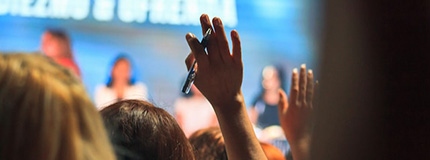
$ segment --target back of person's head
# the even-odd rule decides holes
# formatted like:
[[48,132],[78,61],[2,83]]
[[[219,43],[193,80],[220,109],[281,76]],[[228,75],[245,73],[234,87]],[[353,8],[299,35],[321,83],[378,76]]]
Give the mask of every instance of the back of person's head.
[[106,135],[104,126],[98,113],[87,95],[83,86],[70,71],[41,55],[33,54],[0,54],[0,159],[22,159],[43,160],[64,159],[62,160],[101,159],[114,159],[113,151]]
[[227,155],[225,147],[224,139],[220,130],[218,127],[209,127],[211,128],[202,129],[195,132],[189,138],[190,142],[193,146],[196,159],[215,160],[227,160]]
[[260,144],[268,160],[285,160],[285,158],[281,150],[280,150],[274,146],[270,144],[266,143],[260,142]]
[[172,159],[176,159],[180,160],[185,159],[194,159],[192,148],[189,142],[181,129],[173,117],[168,113],[162,109],[156,107],[149,102],[138,100],[125,100],[113,104],[100,111],[103,118],[116,153],[119,160],[135,160],[152,159],[157,160]]

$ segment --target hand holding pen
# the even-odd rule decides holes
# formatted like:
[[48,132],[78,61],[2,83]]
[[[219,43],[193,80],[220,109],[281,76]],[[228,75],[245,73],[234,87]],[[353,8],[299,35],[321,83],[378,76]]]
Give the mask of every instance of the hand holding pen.
[[221,20],[218,18],[213,18],[214,29],[212,28],[207,15],[203,15],[200,19],[204,35],[208,29],[212,30],[207,45],[207,55],[204,47],[193,34],[190,33],[185,36],[192,52],[188,57],[186,61],[188,66],[192,71],[193,67],[193,59],[197,60],[197,69],[195,75],[195,79],[194,83],[196,86],[214,107],[221,106],[223,102],[230,101],[236,98],[240,95],[241,97],[241,87],[243,75],[243,66],[241,56],[241,49],[239,35],[234,29],[231,33],[233,48],[232,52],[230,52],[229,45],[227,39]]
[[[192,64],[190,68],[188,65],[189,72],[186,79],[184,84],[182,90],[183,93],[188,94],[195,79],[196,73],[196,65],[197,61],[194,59]],[[211,28],[209,28],[205,33],[203,38],[200,43],[204,49],[207,47],[208,41],[211,34]]]
[[252,125],[246,112],[246,108],[241,90],[243,74],[243,66],[241,56],[241,49],[239,36],[236,30],[231,31],[232,46],[233,50],[231,52],[227,40],[221,20],[218,17],[213,19],[214,28],[211,27],[208,16],[204,14],[200,17],[203,33],[210,29],[212,30],[207,46],[207,55],[204,47],[193,34],[190,33],[185,36],[192,53],[187,58],[186,63],[188,68],[193,67],[194,58],[197,62],[194,84],[207,99],[211,104],[217,116],[220,127],[224,138],[228,159],[235,160],[233,159],[265,160],[266,157],[253,131]]

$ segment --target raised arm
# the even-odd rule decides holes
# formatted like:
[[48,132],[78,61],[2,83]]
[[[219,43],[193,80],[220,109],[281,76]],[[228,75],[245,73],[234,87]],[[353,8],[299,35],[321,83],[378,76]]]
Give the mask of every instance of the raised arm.
[[287,98],[286,93],[282,90],[280,90],[280,101],[278,106],[279,112],[278,111],[281,126],[291,147],[292,154],[294,160],[310,160],[310,154],[311,134],[312,120],[311,116],[313,109],[312,103],[314,92],[313,74],[312,70],[306,71],[306,66],[302,65],[299,73],[297,73],[297,69],[293,69],[291,87],[289,99]]
[[248,117],[241,89],[243,74],[243,66],[241,56],[241,48],[239,36],[237,31],[232,31],[231,36],[233,48],[231,53],[221,20],[218,17],[213,19],[214,28],[213,28],[207,15],[203,14],[200,19],[203,32],[212,27],[213,31],[209,40],[207,49],[208,55],[200,44],[197,38],[191,33],[187,34],[186,38],[192,52],[187,58],[186,63],[189,68],[194,58],[197,60],[197,71],[194,84],[202,93],[206,97],[213,107],[216,113],[225,142],[228,158],[232,160],[237,159],[255,159],[262,160],[266,159],[263,151],[254,133],[252,126]]

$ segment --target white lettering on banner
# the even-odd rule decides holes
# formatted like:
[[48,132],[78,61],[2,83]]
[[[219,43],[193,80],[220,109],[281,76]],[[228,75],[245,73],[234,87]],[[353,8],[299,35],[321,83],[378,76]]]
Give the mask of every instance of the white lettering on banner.
[[47,17],[48,14],[46,10],[47,10],[47,8],[48,0],[37,0],[34,5],[33,12],[33,16],[37,17],[38,18],[43,18]]
[[149,21],[152,23],[159,23],[163,24],[163,20],[162,22],[163,17],[164,5],[164,0],[151,0],[151,2],[149,6]]
[[90,9],[90,0],[71,0],[69,4],[69,6],[72,8],[69,8],[69,13],[71,13],[71,17],[76,20],[80,20],[84,19],[88,16]]
[[118,16],[120,20],[127,23],[134,22],[142,23],[146,21],[148,9],[148,0],[120,0],[118,6]]
[[226,25],[231,27],[236,26],[238,22],[237,17],[236,5],[234,0],[223,0],[223,4],[224,8],[220,11],[223,11],[221,18],[225,21],[228,22]]
[[109,21],[113,20],[114,16],[115,0],[95,0],[93,10],[93,15],[96,20],[101,21]]
[[10,14],[14,16],[14,15],[18,15],[18,14],[20,11],[20,9],[22,5],[21,0],[9,0],[9,10]]
[[10,1],[8,0],[0,0],[0,15],[4,15],[8,13],[9,11],[9,6],[8,8]]
[[70,17],[69,8],[73,8],[69,3],[75,0],[49,0],[49,4],[47,10],[45,10],[46,15],[49,15],[50,18],[67,19]]
[[181,9],[182,7],[182,12],[181,21],[182,21],[184,25],[198,25],[200,24],[199,19],[201,13],[200,13],[198,8],[199,5],[198,0],[185,0],[187,1],[183,1],[182,4]]
[[[187,25],[199,25],[199,18],[202,13],[206,13],[212,17],[216,16],[222,18],[225,26],[232,27],[238,25],[237,17],[236,4],[235,0],[0,0],[0,16],[5,15],[42,18],[66,19],[82,20],[89,17],[90,12],[96,21],[112,21],[117,16],[119,20],[125,23],[143,23],[147,21],[154,24]],[[92,9],[90,3],[93,2]]]
[[31,16],[32,11],[31,10],[31,6],[30,6],[33,0],[21,0],[22,4],[21,5],[20,11],[20,15],[24,17],[28,17]]

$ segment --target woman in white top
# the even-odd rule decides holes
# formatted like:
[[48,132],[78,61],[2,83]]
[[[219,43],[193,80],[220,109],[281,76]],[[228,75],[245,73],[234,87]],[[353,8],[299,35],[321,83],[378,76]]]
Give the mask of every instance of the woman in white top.
[[132,65],[129,59],[124,55],[119,55],[115,60],[112,67],[110,76],[106,85],[101,85],[96,88],[95,97],[95,104],[98,109],[102,109],[104,107],[123,99],[134,99],[147,100],[147,89],[144,83],[139,82],[135,82],[132,73]]

